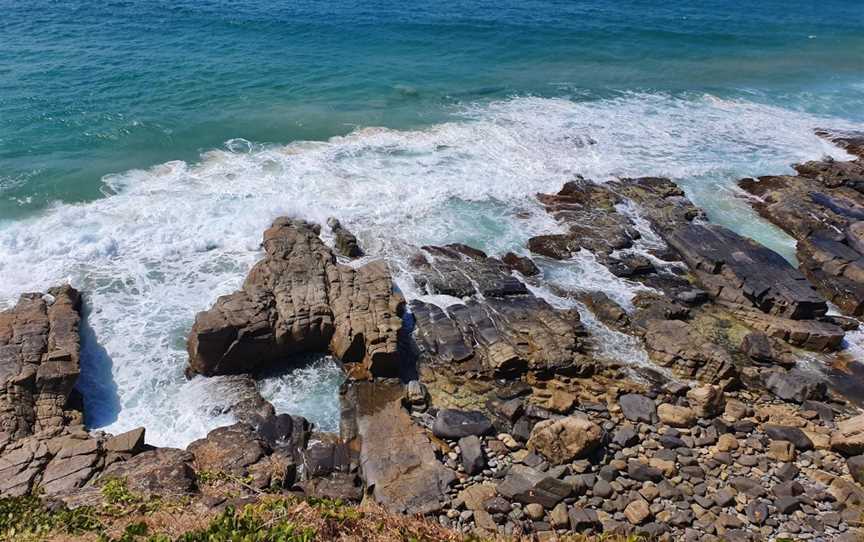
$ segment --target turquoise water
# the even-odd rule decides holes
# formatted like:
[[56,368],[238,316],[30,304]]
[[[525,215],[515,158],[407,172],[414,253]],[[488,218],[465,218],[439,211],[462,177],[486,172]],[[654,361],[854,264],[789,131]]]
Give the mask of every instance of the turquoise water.
[[[183,445],[226,419],[214,409],[207,381],[183,379],[184,339],[196,312],[237,287],[258,256],[260,233],[275,216],[286,213],[320,221],[334,214],[356,233],[370,255],[393,261],[398,282],[409,297],[419,295],[401,269],[413,245],[467,241],[492,253],[523,249],[527,237],[556,227],[533,199],[538,191],[554,191],[577,173],[601,181],[617,176],[666,175],[681,183],[712,219],[758,239],[791,258],[791,240],[753,215],[733,186],[743,176],[786,172],[792,162],[845,153],[812,135],[815,127],[864,128],[864,4],[857,2],[608,2],[218,2],[212,1],[0,2],[0,307],[21,293],[66,281],[86,291],[89,311],[83,382],[90,425],[117,431],[144,424],[153,443]],[[273,378],[265,387],[274,403],[302,412],[320,413],[319,424],[332,428],[338,373],[313,364],[298,377]],[[625,305],[634,287],[606,276],[600,267],[583,260],[555,275],[561,283],[603,284]],[[318,377],[311,393],[300,382],[314,373]]]
[[100,197],[101,176],[178,159],[195,160],[201,151],[222,146],[229,139],[282,143],[303,139],[321,140],[365,126],[414,128],[443,121],[462,105],[527,95],[592,101],[632,91],[688,96],[706,92],[721,98],[738,98],[824,115],[864,121],[864,3],[851,1],[665,1],[546,1],[414,2],[153,0],[152,1],[1,1],[0,31],[0,217],[18,217],[57,201],[83,201]]

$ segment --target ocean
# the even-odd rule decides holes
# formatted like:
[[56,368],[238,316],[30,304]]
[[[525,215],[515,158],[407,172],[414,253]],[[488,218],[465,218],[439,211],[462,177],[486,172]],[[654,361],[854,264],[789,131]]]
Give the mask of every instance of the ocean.
[[[579,174],[600,182],[619,176],[658,175],[676,179],[712,219],[794,258],[794,241],[753,214],[733,185],[741,177],[790,172],[792,162],[846,154],[812,134],[816,127],[864,129],[864,3],[847,1],[598,1],[399,2],[195,0],[21,2],[0,0],[0,307],[12,304],[19,294],[68,281],[87,294],[82,382],[90,427],[116,432],[145,424],[151,444],[182,446],[230,419],[208,391],[206,379],[184,379],[185,337],[196,313],[237,287],[258,257],[262,230],[280,213],[321,221],[334,215],[355,232],[370,256],[392,260],[398,283],[409,298],[421,296],[401,269],[413,245],[465,242],[494,254],[523,249],[528,236],[557,228],[533,199]],[[336,392],[342,375],[331,359],[307,360],[299,371],[268,377],[261,388],[280,410],[306,415],[326,430],[338,427]],[[571,286],[600,284],[625,306],[636,287],[588,259],[546,271],[550,281]],[[610,353],[638,364],[645,359],[637,344],[595,325]]]

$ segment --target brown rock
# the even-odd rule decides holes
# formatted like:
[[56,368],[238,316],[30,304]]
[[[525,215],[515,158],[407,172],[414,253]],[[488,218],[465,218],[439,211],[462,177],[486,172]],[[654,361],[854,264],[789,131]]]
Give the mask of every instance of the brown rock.
[[864,453],[864,414],[862,414],[837,423],[837,429],[832,433],[830,443],[832,449],[841,453],[847,456],[859,455]]
[[219,298],[213,308],[198,314],[188,340],[189,371],[208,375],[250,372],[302,352],[331,352],[344,362],[361,363],[375,375],[394,375],[398,369],[397,334],[401,326],[402,296],[394,291],[387,265],[377,260],[356,269],[336,264],[334,256],[318,237],[319,227],[302,221],[278,218],[264,234],[265,258],[253,267],[240,291]]
[[660,420],[670,426],[682,428],[692,427],[696,422],[697,418],[693,410],[686,407],[665,403],[658,406],[657,413]]
[[584,456],[594,450],[601,443],[603,431],[598,425],[577,415],[555,420],[544,420],[536,424],[532,430],[527,445],[528,449],[541,454],[554,464],[563,464]]

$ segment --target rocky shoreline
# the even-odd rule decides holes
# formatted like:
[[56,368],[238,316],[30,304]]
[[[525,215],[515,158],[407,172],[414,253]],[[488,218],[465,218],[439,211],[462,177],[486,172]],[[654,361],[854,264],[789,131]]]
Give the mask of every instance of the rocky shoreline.
[[[578,178],[538,200],[563,231],[528,239],[525,254],[488,255],[469,245],[419,246],[410,261],[411,279],[425,293],[453,300],[448,304],[403,299],[383,259],[357,265],[348,261],[363,254],[355,236],[335,220],[328,221],[336,249],[322,242],[320,225],[285,217],[277,218],[263,236],[264,258],[250,271],[241,289],[198,314],[188,336],[188,375],[212,378],[238,423],[216,429],[183,450],[147,446],[144,427],[115,437],[84,428],[81,397],[74,388],[80,372],[81,295],[68,285],[24,296],[0,319],[0,497],[37,494],[56,505],[74,508],[98,502],[104,485],[119,478],[138,495],[184,495],[199,507],[213,511],[255,501],[263,492],[376,503],[392,513],[429,516],[457,533],[555,540],[567,532],[641,534],[662,540],[859,539],[864,513],[864,414],[811,369],[843,361],[844,336],[857,328],[864,309],[864,135],[819,132],[824,136],[858,157],[850,162],[819,161],[796,166],[798,175],[741,180],[740,184],[758,213],[797,239],[799,269],[758,243],[711,222],[670,179],[619,179],[601,184]],[[306,419],[277,411],[258,392],[255,375],[309,353],[330,353],[342,363],[348,378],[340,393],[341,433],[319,433]],[[561,288],[543,280],[547,265],[566,265],[573,257],[588,258],[639,288],[627,304],[600,290]],[[604,337],[585,323],[586,312],[608,330],[628,336],[648,355],[649,366],[604,355]]]

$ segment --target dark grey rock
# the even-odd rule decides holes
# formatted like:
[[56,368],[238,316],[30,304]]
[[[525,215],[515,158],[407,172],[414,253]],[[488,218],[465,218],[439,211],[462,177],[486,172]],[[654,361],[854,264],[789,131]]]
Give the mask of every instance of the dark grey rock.
[[544,473],[526,466],[513,465],[502,483],[497,486],[498,492],[505,497],[525,504],[536,503],[550,509],[567,497],[571,494],[571,488],[569,484],[551,477]]
[[628,462],[628,476],[635,480],[643,482],[647,481],[660,482],[664,477],[662,471],[640,461],[631,460],[633,461]]
[[825,382],[812,375],[807,374],[802,371],[793,369],[787,372],[783,371],[776,371],[769,374],[765,381],[766,388],[782,400],[801,403],[809,399],[822,399],[825,395],[827,390],[827,386]]
[[626,394],[619,397],[618,401],[624,417],[633,422],[642,422],[652,424],[657,422],[656,406],[654,400],[643,395],[635,394]]
[[813,443],[800,428],[796,427],[770,424],[766,424],[763,426],[766,434],[773,440],[783,440],[788,441],[795,445],[797,451],[804,451],[813,449]]
[[459,441],[459,445],[461,452],[462,464],[467,474],[472,475],[480,473],[486,466],[486,461],[484,455],[480,438],[473,435],[462,437]]
[[481,436],[491,432],[493,428],[491,423],[485,415],[477,411],[465,411],[450,409],[444,409],[439,411],[433,423],[432,431],[435,436],[440,438],[457,439],[471,435]]

